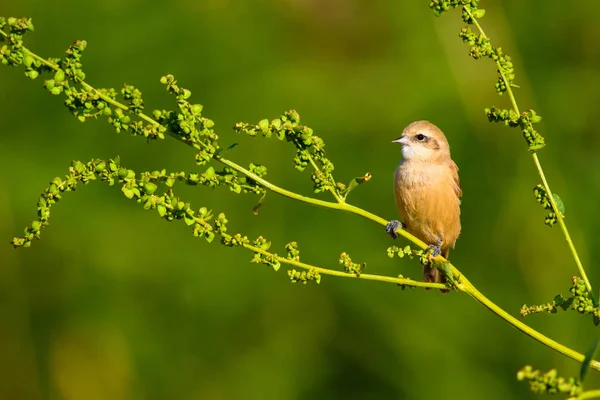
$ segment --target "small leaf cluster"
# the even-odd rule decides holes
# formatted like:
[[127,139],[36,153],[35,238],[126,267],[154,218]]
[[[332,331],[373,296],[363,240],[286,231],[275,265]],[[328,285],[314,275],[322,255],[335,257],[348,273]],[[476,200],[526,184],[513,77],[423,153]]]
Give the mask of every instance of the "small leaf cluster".
[[475,60],[486,57],[493,59],[495,61],[499,60],[498,50],[493,47],[489,38],[482,34],[478,34],[472,31],[470,27],[463,27],[459,33],[459,36],[463,42],[471,46],[469,55]]
[[[260,263],[271,266],[276,272],[281,266],[281,261],[290,260],[296,262],[300,262],[300,252],[298,247],[298,243],[294,241],[286,244],[285,249],[287,253],[287,257],[282,257],[274,253],[267,252],[272,244],[263,237],[261,236],[252,242],[255,252],[254,256],[251,262],[256,263]],[[307,278],[305,274],[305,279],[310,280],[314,278]],[[295,275],[299,274],[294,272]],[[297,282],[294,279],[293,282]],[[248,247],[252,249],[249,245]]]
[[314,192],[318,193],[326,191],[333,191],[337,194],[339,194],[340,189],[335,182],[332,175],[334,169],[334,165],[325,155],[325,145],[324,140],[314,134],[312,129],[304,125],[300,124],[300,115],[294,110],[289,110],[278,118],[271,121],[264,119],[255,125],[241,122],[234,126],[235,131],[246,134],[253,137],[259,134],[267,138],[274,136],[280,140],[285,140],[292,143],[296,149],[296,154],[294,158],[294,164],[296,169],[303,171],[310,163],[315,170],[311,177],[314,184]]
[[228,221],[224,213],[220,213],[216,219],[214,224],[217,232],[221,237],[221,243],[226,246],[231,247],[244,246],[250,244],[248,237],[239,233],[232,235],[228,233],[227,225]]
[[572,284],[569,290],[571,294],[569,297],[565,298],[560,294],[555,297],[552,302],[540,305],[535,305],[531,306],[523,305],[520,311],[522,317],[532,314],[547,312],[552,314],[557,313],[559,309],[565,310],[572,310],[576,311],[582,315],[591,315],[593,318],[593,322],[596,326],[600,324],[600,308],[596,305],[594,300],[587,289],[585,282],[581,278],[574,276],[572,279]]
[[339,257],[339,264],[343,266],[345,273],[357,275],[355,276],[359,277],[363,273],[366,268],[366,263],[361,264],[353,262],[350,256],[344,251]]
[[507,90],[507,85],[514,86],[515,73],[514,72],[514,66],[510,57],[504,53],[501,47],[494,47],[491,43],[490,39],[483,33],[476,34],[470,27],[463,27],[459,33],[459,36],[463,42],[470,46],[470,50],[469,55],[475,60],[487,57],[491,59],[497,63],[499,76],[495,86],[496,91],[499,95],[503,95]]
[[[445,12],[459,7],[468,7],[474,12],[478,12],[478,17],[481,18],[485,14],[485,10],[478,10],[477,7],[479,3],[479,0],[432,0],[429,4],[429,8],[433,11],[434,15],[439,16]],[[470,17],[463,13],[463,21],[468,22]]]
[[408,245],[404,247],[392,246],[387,248],[387,254],[389,258],[397,257],[401,258],[408,257],[412,260],[414,257],[418,257],[421,264],[434,263],[435,267],[446,277],[446,285],[451,289],[456,289],[456,283],[459,279],[459,277],[454,275],[448,262],[440,262],[432,258],[432,250],[414,249]]
[[41,68],[41,63],[37,60],[25,53],[23,49],[23,37],[25,33],[34,31],[34,27],[30,19],[26,18],[21,18],[9,17],[11,18],[0,17],[0,44],[3,44],[0,48],[0,61],[3,65],[16,66],[26,63],[26,75],[32,79],[36,79],[39,74],[38,68]]
[[319,272],[315,269],[299,271],[293,269],[288,271],[288,275],[292,283],[296,283],[300,282],[306,285],[310,281],[314,281],[319,285],[321,281],[321,276]]
[[175,96],[179,111],[157,110],[153,112],[154,119],[171,132],[176,137],[185,143],[189,144],[200,151],[196,156],[196,161],[198,165],[204,165],[209,161],[219,152],[218,137],[213,128],[215,123],[211,120],[202,116],[203,105],[197,104],[193,104],[188,101],[191,95],[191,91],[179,86],[177,81],[172,74],[161,77],[160,82],[166,86],[168,93]]
[[272,243],[260,235],[257,239],[255,239],[252,243],[255,248],[255,252],[251,262],[254,263],[267,265],[271,267],[276,271],[280,270],[281,265],[279,257],[276,253],[272,253],[268,252],[268,251]]
[[387,253],[388,257],[392,258],[396,256],[400,258],[408,257],[412,260],[414,257],[418,257],[421,263],[429,262],[429,256],[430,252],[425,251],[421,249],[413,249],[408,245],[402,248],[397,246],[392,246],[387,248]]
[[538,131],[534,129],[533,125],[538,123],[543,119],[535,111],[531,109],[524,112],[519,115],[513,110],[501,109],[494,107],[484,109],[484,112],[490,122],[504,122],[505,125],[509,127],[519,127],[521,130],[525,139],[528,144],[528,149],[533,152],[545,147],[545,141]]
[[563,393],[572,396],[578,396],[582,391],[582,387],[581,382],[574,378],[565,378],[558,376],[557,369],[552,369],[545,373],[543,373],[539,370],[534,370],[531,366],[527,365],[517,372],[517,379],[520,381],[528,381],[532,392],[540,394],[554,394]]
[[[534,187],[533,192],[536,200],[548,213],[545,218],[545,224],[551,227],[558,222],[557,214],[555,213],[551,203],[547,192],[541,184],[538,184]],[[561,198],[557,194],[553,193],[553,199],[555,204],[562,217],[564,217],[564,205]]]
[[294,261],[300,261],[300,252],[298,248],[298,243],[294,241],[285,245],[285,248],[287,252],[287,258]]

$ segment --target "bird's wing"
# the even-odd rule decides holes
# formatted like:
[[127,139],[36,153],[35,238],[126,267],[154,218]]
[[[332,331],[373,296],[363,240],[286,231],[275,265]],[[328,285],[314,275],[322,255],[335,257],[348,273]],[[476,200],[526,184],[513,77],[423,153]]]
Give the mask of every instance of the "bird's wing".
[[458,198],[462,197],[462,190],[460,182],[458,175],[458,166],[451,159],[450,164],[450,168],[452,176],[455,186],[455,191]]

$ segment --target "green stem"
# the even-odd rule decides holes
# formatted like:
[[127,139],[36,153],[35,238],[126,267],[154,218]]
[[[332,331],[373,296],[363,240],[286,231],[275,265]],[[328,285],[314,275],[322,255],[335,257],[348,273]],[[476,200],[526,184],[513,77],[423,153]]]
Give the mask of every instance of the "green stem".
[[307,264],[271,253],[253,245],[249,244],[243,244],[242,246],[253,251],[276,259],[281,263],[308,270],[314,270],[324,275],[336,276],[340,277],[361,279],[393,283],[404,286],[438,289],[444,289],[448,287],[444,284],[423,282],[407,278],[400,278],[370,274],[361,273],[360,275],[319,267],[313,265]]
[[[328,174],[328,176],[331,180],[333,187],[330,187],[329,190],[336,199],[338,203],[344,203],[345,201],[344,199],[340,197],[336,191],[335,181],[331,175],[332,174]],[[320,171],[320,169],[314,161],[311,155],[309,153],[308,156],[309,161],[313,167],[316,171]]]
[[600,398],[600,390],[593,390],[589,391],[583,392],[582,393],[575,397],[571,397],[567,400],[585,400],[595,398]]
[[577,252],[565,223],[564,218],[562,214],[555,203],[554,197],[546,180],[543,170],[536,153],[532,153],[532,157],[547,193],[547,196],[557,217],[558,222],[560,226],[575,261],[580,274],[585,283],[589,293],[593,297],[592,287]]
[[[531,155],[544,187],[548,195],[549,200],[568,245],[580,274],[586,285],[588,291],[593,299],[593,294],[592,287],[588,279],[583,266],[571,238],[563,217],[555,201],[541,165],[535,152]],[[496,60],[496,64],[501,77],[503,80],[514,111],[520,116],[520,111],[513,92],[510,83],[504,74],[499,60]],[[463,7],[470,17],[482,36],[486,39],[489,39],[476,18],[471,13],[470,7]]]
[[[581,363],[584,361],[585,356],[551,339],[525,324],[523,322],[509,314],[486,297],[462,275],[457,286],[458,289],[466,293],[488,309],[525,334],[531,337],[540,343],[545,345],[570,358]],[[593,369],[600,370],[600,362],[594,360],[590,363]]]

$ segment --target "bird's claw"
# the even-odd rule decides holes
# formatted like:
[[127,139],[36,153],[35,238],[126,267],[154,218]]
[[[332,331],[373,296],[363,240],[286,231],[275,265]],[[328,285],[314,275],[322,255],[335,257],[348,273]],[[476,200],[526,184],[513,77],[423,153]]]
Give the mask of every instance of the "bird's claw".
[[441,254],[441,241],[437,243],[439,244],[434,245],[432,244],[428,245],[427,250],[425,251],[430,252],[431,250],[431,255],[433,259]]
[[403,223],[397,220],[391,220],[386,226],[386,232],[394,239],[398,237],[397,229],[405,229],[406,227]]

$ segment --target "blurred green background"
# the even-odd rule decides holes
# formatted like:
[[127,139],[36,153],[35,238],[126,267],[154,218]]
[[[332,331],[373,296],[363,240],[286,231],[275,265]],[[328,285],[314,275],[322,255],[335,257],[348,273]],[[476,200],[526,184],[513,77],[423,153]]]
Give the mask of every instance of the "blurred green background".
[[[66,196],[53,212],[51,225],[30,249],[13,250],[8,242],[33,220],[38,196],[51,178],[64,174],[71,160],[121,156],[122,164],[137,170],[197,170],[191,150],[171,139],[151,144],[115,131],[103,120],[82,124],[41,87],[43,80],[30,81],[20,70],[1,67],[0,72],[0,188],[0,398],[5,399],[491,399],[537,399],[514,375],[526,363],[545,370],[556,366],[564,376],[577,376],[580,366],[518,332],[465,295],[407,290],[388,284],[324,277],[320,285],[290,284],[285,271],[248,263],[251,253],[194,239],[185,224],[168,224],[124,198],[117,188],[94,183]],[[28,47],[42,56],[59,56],[75,38],[89,41],[83,64],[89,82],[97,87],[121,87],[126,81],[143,91],[147,109],[175,107],[158,78],[170,72],[205,106],[205,116],[214,119],[223,146],[241,143],[228,157],[246,166],[250,160],[268,165],[271,182],[311,195],[310,174],[294,171],[290,144],[238,136],[230,129],[236,121],[256,122],[294,108],[325,142],[340,182],[370,171],[374,178],[351,194],[353,203],[387,219],[397,218],[392,193],[392,173],[400,159],[400,148],[390,143],[411,120],[428,119],[442,127],[450,141],[463,186],[463,232],[450,259],[489,297],[515,316],[523,304],[542,303],[567,290],[576,269],[559,229],[543,226],[543,211],[533,199],[532,188],[539,181],[520,132],[488,123],[482,109],[494,105],[506,107],[508,99],[494,94],[495,67],[490,60],[473,61],[457,35],[462,24],[459,11],[435,18],[424,1],[406,2],[353,0],[175,1],[104,0],[99,2],[22,0],[0,4],[0,15],[32,17],[37,31],[25,37]],[[600,274],[592,254],[600,231],[597,219],[600,193],[598,115],[600,100],[600,1],[569,2],[481,1],[488,13],[482,22],[491,38],[515,59],[520,108],[534,108],[545,118],[539,128],[549,145],[539,153],[551,185],[566,203],[566,220],[593,284],[600,289]],[[234,195],[225,189],[184,188],[179,191],[195,204],[227,213],[232,231],[269,238],[281,254],[285,243],[297,240],[304,261],[336,269],[338,254],[347,250],[356,261],[366,261],[370,273],[420,277],[418,263],[386,257],[385,249],[393,243],[381,227],[353,215],[323,210],[270,194],[258,217],[251,213],[256,197]],[[583,352],[599,334],[589,318],[568,314],[530,316],[525,322],[562,343]],[[588,388],[600,388],[600,374],[589,373]]]

